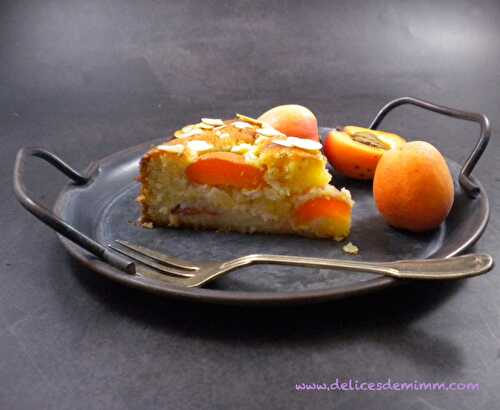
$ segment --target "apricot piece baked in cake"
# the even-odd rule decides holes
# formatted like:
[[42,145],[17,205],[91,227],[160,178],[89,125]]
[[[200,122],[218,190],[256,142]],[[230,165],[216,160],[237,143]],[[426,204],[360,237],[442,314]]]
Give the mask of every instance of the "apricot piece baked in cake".
[[187,126],[175,132],[174,138],[149,150],[143,157],[140,164],[141,191],[137,201],[142,205],[142,222],[153,226],[201,228],[243,232],[289,233],[340,240],[348,236],[351,224],[351,212],[353,204],[349,191],[345,189],[339,190],[330,184],[331,177],[326,168],[326,160],[321,151],[321,144],[316,141],[287,136],[261,121],[237,114],[236,118],[227,120],[203,118],[200,123]]

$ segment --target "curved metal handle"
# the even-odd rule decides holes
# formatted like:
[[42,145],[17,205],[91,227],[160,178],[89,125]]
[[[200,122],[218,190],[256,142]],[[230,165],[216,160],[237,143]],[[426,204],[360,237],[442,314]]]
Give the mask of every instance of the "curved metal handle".
[[388,113],[395,108],[402,105],[409,104],[447,116],[460,119],[471,122],[477,122],[480,126],[480,137],[474,148],[462,167],[459,177],[459,182],[461,186],[467,193],[471,197],[475,197],[480,193],[480,189],[470,174],[486,148],[491,134],[491,129],[489,119],[483,114],[458,110],[426,101],[411,97],[402,97],[394,100],[385,105],[377,114],[369,127],[376,130],[380,124]]
[[133,262],[109,251],[108,249],[76,229],[59,218],[51,211],[31,198],[27,192],[24,182],[24,168],[27,158],[32,156],[43,159],[66,175],[77,185],[83,185],[91,181],[91,177],[85,176],[76,171],[54,154],[44,149],[35,147],[23,147],[17,153],[14,170],[14,190],[17,198],[21,205],[36,217],[62,235],[85,249],[111,265],[130,274],[135,274],[135,266]]

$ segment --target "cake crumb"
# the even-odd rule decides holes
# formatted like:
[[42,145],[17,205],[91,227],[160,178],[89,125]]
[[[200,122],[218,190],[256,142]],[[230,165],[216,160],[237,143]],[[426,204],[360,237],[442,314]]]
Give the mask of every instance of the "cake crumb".
[[143,222],[142,225],[143,228],[149,229],[153,229],[153,223],[151,222]]
[[359,248],[351,242],[348,243],[342,247],[343,251],[348,254],[357,255],[359,252]]

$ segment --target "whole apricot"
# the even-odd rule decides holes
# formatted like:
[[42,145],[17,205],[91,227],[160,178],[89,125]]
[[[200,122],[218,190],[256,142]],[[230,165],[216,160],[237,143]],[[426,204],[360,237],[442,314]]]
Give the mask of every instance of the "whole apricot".
[[340,130],[331,130],[326,137],[324,147],[324,152],[330,163],[337,171],[349,177],[356,179],[368,180],[373,179],[376,167],[380,159],[385,152],[406,143],[405,139],[396,134],[383,131],[375,130],[354,126],[347,126]]
[[379,160],[375,173],[373,184],[373,191],[375,202],[379,211],[390,225],[415,232],[427,231],[438,227],[448,215],[452,207],[454,199],[454,188],[452,176],[444,158],[434,146],[424,141],[413,141],[388,151]]
[[269,125],[288,136],[292,136],[319,141],[318,123],[314,114],[307,108],[300,105],[291,104],[287,105],[282,105],[272,108],[261,115],[258,120],[263,122]]

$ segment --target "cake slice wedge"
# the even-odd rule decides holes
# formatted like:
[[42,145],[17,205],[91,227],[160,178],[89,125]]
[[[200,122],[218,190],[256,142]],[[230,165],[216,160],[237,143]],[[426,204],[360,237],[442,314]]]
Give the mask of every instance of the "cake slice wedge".
[[225,120],[204,118],[200,123],[189,125],[175,132],[174,138],[149,150],[143,157],[140,164],[141,191],[138,200],[142,207],[142,223],[150,225],[168,227],[186,227],[227,231],[299,234],[304,236],[329,238],[340,240],[348,236],[350,231],[353,202],[347,189],[339,190],[330,184],[331,177],[326,168],[326,160],[321,151],[321,144],[315,141],[286,136],[275,129],[257,120],[240,115],[233,119]]

